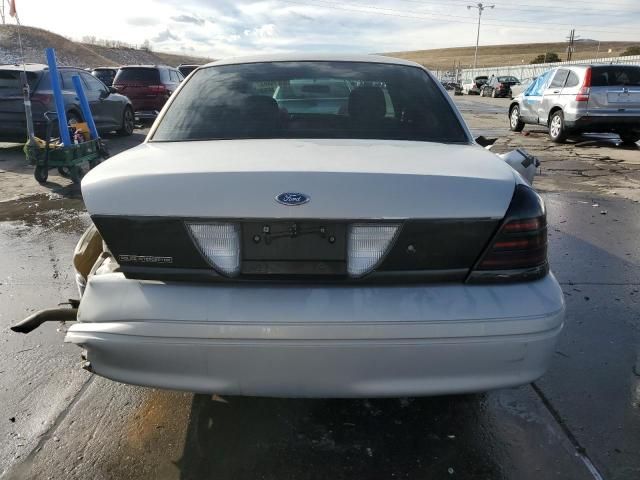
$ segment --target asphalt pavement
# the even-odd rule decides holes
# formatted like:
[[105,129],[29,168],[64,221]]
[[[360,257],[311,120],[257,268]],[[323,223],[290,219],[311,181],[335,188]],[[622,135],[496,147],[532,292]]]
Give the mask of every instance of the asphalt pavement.
[[[557,479],[640,479],[640,246],[640,204],[624,198],[569,191],[543,191],[548,206],[551,266],[563,286],[567,303],[567,321],[549,372],[533,385],[476,395],[375,400],[295,400],[207,396],[122,385],[82,371],[79,348],[62,343],[65,325],[48,324],[28,335],[13,334],[8,327],[33,311],[77,297],[71,266],[72,249],[89,221],[78,189],[54,177],[51,188],[26,190],[28,194],[0,199],[0,439],[0,478],[57,479],[227,479],[343,479]],[[15,153],[0,151],[0,184],[19,192],[16,182],[34,182],[27,171],[11,166],[9,178],[1,173],[6,165],[17,165]],[[463,114],[472,122],[490,114],[479,100],[464,97]],[[126,148],[136,141],[111,138],[112,150]]]

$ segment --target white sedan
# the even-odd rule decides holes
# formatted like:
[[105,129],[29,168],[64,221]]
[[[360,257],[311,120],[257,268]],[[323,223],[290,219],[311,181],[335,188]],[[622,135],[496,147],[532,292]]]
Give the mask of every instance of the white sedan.
[[[112,158],[91,171],[82,182],[83,199],[95,225],[80,241],[75,261],[82,293],[75,321],[64,339],[85,349],[87,370],[126,383],[207,393],[295,397],[351,397],[410,396],[474,392],[526,384],[546,371],[563,325],[564,307],[562,291],[548,267],[546,214],[543,201],[524,178],[499,157],[476,144],[453,103],[434,76],[414,62],[375,56],[299,56],[240,58],[208,64],[190,76],[168,102],[143,144]],[[296,112],[274,99],[274,91],[295,84]],[[337,97],[335,83],[349,85]]]

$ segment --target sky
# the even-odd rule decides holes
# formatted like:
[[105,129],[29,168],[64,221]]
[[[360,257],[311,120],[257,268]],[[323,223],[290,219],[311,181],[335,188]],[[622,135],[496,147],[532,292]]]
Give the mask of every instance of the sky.
[[[155,50],[218,58],[247,54],[304,51],[375,53],[475,45],[478,9],[467,9],[467,5],[477,3],[458,0],[135,0],[92,0],[76,3],[53,0],[15,0],[22,24],[48,29],[76,40],[91,36],[141,45],[147,39]],[[480,45],[563,41],[572,27],[580,37],[601,40],[640,40],[640,0],[564,0],[560,2],[549,0],[496,0],[494,9],[485,9],[482,15]]]

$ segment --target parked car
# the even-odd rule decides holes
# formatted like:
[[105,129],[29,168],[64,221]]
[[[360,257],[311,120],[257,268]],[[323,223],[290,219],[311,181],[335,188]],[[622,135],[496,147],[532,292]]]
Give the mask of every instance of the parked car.
[[[102,132],[116,131],[123,135],[131,135],[134,130],[132,105],[128,98],[119,94],[112,88],[108,87],[85,70],[71,67],[59,67],[60,81],[68,120],[82,121],[81,109],[71,78],[75,75],[79,75],[83,83],[97,128]],[[24,141],[27,137],[26,120],[20,78],[23,65],[2,65],[0,69],[0,138],[5,140]],[[46,128],[45,112],[56,111],[50,81],[50,73],[47,65],[35,64],[26,65],[28,83],[30,84],[32,114],[36,137],[45,138]],[[57,134],[57,122],[52,133]]]
[[152,122],[156,117],[170,96],[178,87],[184,78],[178,69],[167,66],[145,65],[122,66],[118,71],[114,80],[113,85],[118,91],[131,99],[135,113],[136,120],[147,122]]
[[543,125],[548,127],[551,140],[559,143],[564,142],[569,135],[584,133],[613,132],[618,134],[624,143],[636,143],[640,138],[640,65],[577,65],[555,68],[538,77],[534,83],[511,103],[508,113],[510,129],[514,131],[522,131],[526,124]]
[[113,81],[116,75],[118,69],[110,67],[98,67],[91,70],[91,74],[98,79],[108,86],[113,86]]
[[480,96],[484,97],[489,96],[493,98],[498,98],[511,97],[511,87],[515,85],[519,85],[520,81],[516,77],[510,76],[492,76],[488,81],[488,82],[480,87]]
[[484,85],[488,80],[488,76],[484,75],[476,76],[471,82],[467,83],[463,83],[462,88],[464,94],[471,95],[479,95],[481,90],[482,85]]
[[461,95],[462,93],[462,87],[459,83],[451,81],[443,81],[442,84],[445,89],[449,91],[453,91],[455,96],[456,95]]
[[193,71],[199,67],[201,65],[193,64],[182,64],[177,67],[178,69],[185,78]]
[[[535,380],[547,369],[563,324],[563,293],[548,267],[545,207],[540,196],[505,161],[475,143],[453,101],[422,65],[400,59],[362,55],[319,56],[279,55],[220,61],[198,69],[172,98],[142,145],[111,158],[83,177],[83,199],[95,225],[78,244],[76,260],[81,296],[76,323],[69,327],[65,340],[86,350],[86,369],[121,382],[208,393],[270,396],[339,397],[406,396],[473,392],[524,384]],[[353,82],[344,112],[309,105],[307,111],[286,112],[266,87],[294,82]],[[322,104],[310,89],[299,93]],[[24,332],[29,321],[13,328]],[[513,165],[523,165],[523,155]]]

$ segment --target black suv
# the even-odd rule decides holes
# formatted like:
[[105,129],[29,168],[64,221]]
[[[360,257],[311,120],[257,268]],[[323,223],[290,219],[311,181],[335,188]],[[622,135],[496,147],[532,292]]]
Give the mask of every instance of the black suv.
[[201,65],[193,64],[182,64],[177,67],[179,71],[183,74],[184,77],[186,77],[193,71],[199,67]]
[[112,86],[115,77],[118,70],[117,68],[109,67],[97,67],[91,70],[91,74],[98,79],[108,86]]

